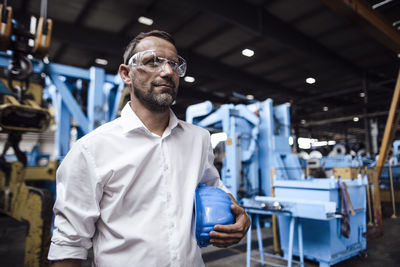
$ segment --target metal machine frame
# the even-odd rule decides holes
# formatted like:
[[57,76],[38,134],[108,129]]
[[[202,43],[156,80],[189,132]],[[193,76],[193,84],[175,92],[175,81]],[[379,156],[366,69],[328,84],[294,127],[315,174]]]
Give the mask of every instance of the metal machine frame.
[[244,196],[264,195],[271,196],[271,170],[275,168],[276,174],[283,179],[295,179],[299,176],[303,178],[301,167],[296,156],[291,153],[291,148],[289,144],[290,130],[290,120],[289,107],[286,103],[274,107],[271,98],[264,101],[248,105],[241,105],[225,104],[214,110],[212,103],[208,101],[187,107],[186,116],[186,121],[216,131],[221,131],[227,133],[227,139],[225,143],[225,157],[221,173],[221,179],[234,196],[239,199]]
[[[215,110],[210,101],[188,107],[186,115],[188,122],[216,131],[223,131],[228,135],[225,144],[225,157],[221,173],[221,178],[226,186],[231,190],[232,194],[242,200],[243,205],[256,220],[260,214],[276,214],[274,209],[264,209],[254,210],[252,206],[247,205],[249,197],[274,196],[277,203],[282,199],[292,198],[292,203],[290,207],[286,207],[291,216],[279,216],[279,223],[281,247],[290,266],[291,262],[291,254],[302,256],[304,249],[304,257],[318,261],[321,266],[329,266],[358,254],[366,249],[366,192],[367,178],[360,176],[354,181],[347,179],[342,182],[349,188],[343,191],[338,180],[333,178],[324,178],[306,179],[297,156],[291,152],[291,148],[289,144],[290,126],[289,105],[285,104],[274,107],[271,99],[248,105],[238,105],[226,104]],[[337,217],[325,219],[326,214],[312,206],[303,205],[305,201],[319,201],[323,207],[327,203],[333,204]],[[301,225],[299,230],[300,238],[293,233],[294,221]],[[350,234],[341,231],[341,226],[344,222],[351,229]],[[348,208],[352,203],[355,209],[354,214],[347,214]],[[239,190],[245,190],[247,194],[239,194]],[[245,181],[251,181],[247,187]],[[248,265],[251,258],[248,254]],[[289,237],[287,229],[291,229]],[[259,241],[259,227],[257,223]],[[252,171],[243,172],[247,169]],[[300,248],[295,244],[299,243]]]
[[[114,75],[106,74],[103,68],[93,67],[89,69],[85,69],[53,63],[45,64],[41,61],[33,59],[33,73],[46,74],[44,94],[48,94],[56,110],[55,116],[57,127],[55,135],[56,153],[56,158],[61,161],[69,150],[71,123],[73,117],[80,131],[79,137],[89,132],[98,126],[105,122],[110,121],[116,118],[120,100],[124,85],[118,74]],[[83,89],[82,81],[88,81],[89,85],[87,94],[86,115],[81,106],[74,97],[75,93]],[[6,68],[8,66],[11,54],[0,52],[0,67]]]

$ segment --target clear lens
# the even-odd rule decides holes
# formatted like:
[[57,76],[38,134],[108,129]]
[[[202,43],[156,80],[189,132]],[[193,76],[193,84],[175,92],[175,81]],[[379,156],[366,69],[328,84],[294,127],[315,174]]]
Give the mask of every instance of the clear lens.
[[129,59],[128,64],[129,64],[135,67],[138,67],[150,72],[159,72],[164,68],[166,63],[171,67],[173,71],[177,73],[180,77],[184,77],[186,70],[186,61],[182,57],[178,56],[178,61],[168,59],[158,56],[156,52],[152,50],[148,50],[140,52],[135,54]]

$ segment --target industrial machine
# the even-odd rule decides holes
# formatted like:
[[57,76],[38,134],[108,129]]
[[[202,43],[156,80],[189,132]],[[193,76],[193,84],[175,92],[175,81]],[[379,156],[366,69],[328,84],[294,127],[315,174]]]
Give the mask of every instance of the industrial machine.
[[[274,183],[275,194],[277,198],[282,197],[289,197],[304,200],[315,200],[319,201],[332,202],[336,204],[336,211],[339,216],[333,220],[319,220],[305,217],[301,214],[299,215],[303,228],[304,256],[307,258],[318,261],[320,266],[329,266],[359,254],[366,250],[366,187],[367,181],[361,178],[354,180],[341,180],[326,178],[301,181],[290,181],[276,180]],[[287,253],[288,249],[287,245],[288,235],[286,229],[288,229],[290,223],[287,217],[279,216],[279,226],[281,245],[282,250]],[[295,246],[293,249],[295,255],[299,255],[299,248]],[[319,210],[307,210],[314,212],[318,215]]]
[[[0,212],[20,221],[27,221],[29,230],[25,239],[25,255],[19,255],[24,258],[24,266],[30,266],[34,267],[47,266],[47,252],[49,247],[53,200],[55,196],[55,176],[58,162],[62,160],[68,151],[71,141],[71,129],[76,128],[78,133],[75,138],[82,136],[103,123],[116,117],[123,89],[123,85],[118,76],[105,74],[103,69],[95,68],[88,70],[55,64],[44,64],[40,61],[33,59],[32,64],[33,73],[45,73],[45,77],[42,85],[30,82],[28,88],[22,91],[24,100],[20,100],[5,83],[0,83],[2,104],[0,108],[0,132],[8,134],[8,140],[4,145],[3,154],[0,160]],[[55,136],[55,154],[54,159],[49,159],[47,155],[42,155],[34,149],[30,154],[18,148],[24,133],[29,132],[41,132],[47,129],[53,119],[57,125]],[[81,103],[73,95],[74,91],[87,90],[88,98],[88,103]],[[0,53],[0,67],[7,68],[12,56],[5,53]],[[54,118],[42,99],[44,95],[48,95],[55,110]],[[10,148],[14,148],[14,155],[5,154]],[[88,87],[82,87],[82,80],[88,81]],[[39,164],[40,159],[46,157],[45,165]],[[72,126],[72,117],[74,117],[76,124]]]
[[[222,165],[221,178],[226,186],[230,189],[233,195],[238,198],[251,216],[255,218],[261,214],[280,214],[278,217],[281,248],[286,259],[291,264],[291,254],[296,255],[318,261],[321,266],[329,266],[363,252],[366,248],[366,186],[367,182],[365,176],[360,176],[356,179],[317,178],[308,176],[304,174],[297,156],[291,152],[291,148],[289,144],[290,126],[289,105],[285,104],[274,106],[271,99],[246,105],[237,105],[227,104],[215,109],[210,101],[187,107],[186,121],[206,128],[213,132],[224,131],[227,136],[225,143],[225,157]],[[302,226],[302,233],[295,235],[293,229],[294,222]],[[254,206],[254,200],[260,201],[264,199],[264,205]]]
[[282,179],[305,179],[296,155],[292,154],[289,142],[290,132],[289,107],[286,103],[274,107],[271,98],[267,100],[248,105],[238,105],[226,104],[215,110],[212,103],[208,101],[187,107],[186,121],[209,129],[213,132],[224,132],[227,136],[225,143],[225,156],[221,172],[221,177],[227,187],[237,199],[259,195],[271,196],[271,171],[274,171],[276,176]]
[[[25,239],[25,255],[19,255],[24,258],[24,266],[47,266],[47,252],[49,248],[53,200],[55,196],[55,175],[58,164],[68,152],[71,139],[71,128],[76,127],[78,133],[75,138],[85,134],[99,125],[116,117],[121,93],[122,95],[123,84],[116,76],[104,74],[104,70],[97,68],[86,70],[58,64],[46,64],[33,58],[32,63],[33,73],[45,73],[46,75],[42,84],[30,83],[28,88],[23,91],[23,98],[28,101],[20,100],[5,83],[0,83],[2,104],[0,108],[0,132],[8,134],[8,140],[4,145],[3,154],[0,160],[0,212],[17,220],[27,222],[29,231]],[[35,149],[28,153],[18,148],[24,133],[29,132],[41,132],[47,129],[53,119],[57,125],[55,136],[55,155],[52,160],[47,155],[43,155]],[[88,81],[88,107],[73,96],[74,91],[84,90],[81,80]],[[12,56],[7,53],[0,53],[0,67],[7,68]],[[55,114],[50,114],[48,106],[42,100],[42,96],[48,96],[55,110]],[[6,154],[9,148],[13,148],[14,155]],[[77,124],[72,127],[72,116]],[[39,164],[44,157],[46,164]],[[87,115],[82,111],[87,109]],[[105,102],[108,108],[104,109]]]
[[[311,219],[321,221],[326,221],[333,220],[337,217],[336,212],[336,203],[331,201],[323,201],[307,200],[295,198],[283,198],[273,197],[257,196],[251,199],[247,198],[242,199],[242,204],[246,211],[251,217],[256,227],[259,250],[259,259],[252,257],[251,225],[247,237],[247,251],[246,266],[251,267],[251,261],[255,261],[260,262],[262,266],[268,262],[275,266],[283,266],[278,264],[281,260],[287,260],[287,266],[292,266],[292,263],[296,263],[303,267],[304,263],[303,227],[302,222],[303,219]],[[285,253],[284,258],[270,253],[266,253],[263,248],[263,244],[260,226],[260,216],[265,215],[273,215],[271,214],[280,215],[282,219],[289,220],[289,228],[282,231],[288,240],[285,244]],[[293,259],[293,250],[295,242],[295,230],[297,233],[297,238],[299,261]],[[265,256],[273,259],[273,263],[265,260]]]
[[[28,31],[30,21],[17,21],[13,19],[13,10],[3,2],[0,6],[0,22],[2,30],[0,34],[0,76],[0,132],[6,138],[0,158],[0,210],[3,226],[7,227],[16,220],[27,227],[18,229],[28,229],[26,233],[18,234],[19,238],[24,237],[24,253],[2,250],[0,255],[9,266],[21,266],[36,267],[48,265],[47,258],[52,220],[52,208],[55,195],[55,175],[58,164],[68,152],[72,137],[71,130],[75,128],[77,133],[73,138],[78,138],[105,122],[114,119],[117,114],[124,85],[118,75],[107,75],[103,69],[93,67],[88,70],[64,65],[49,63],[45,60],[50,46],[52,30],[52,21],[47,16],[47,1],[43,0],[35,34]],[[41,133],[56,122],[54,158],[43,155],[35,146],[30,153],[20,149],[20,143],[25,133]],[[7,247],[11,240],[2,238],[0,242],[8,242],[1,245]],[[55,111],[50,113],[50,107]]]
[[387,203],[391,201],[392,207],[392,218],[397,218],[396,211],[396,203],[400,202],[400,166],[399,162],[400,156],[399,157],[400,140],[394,140],[392,146],[393,150],[393,154],[387,161],[381,169],[381,174],[379,178],[380,200]]
[[[30,59],[32,55],[38,58],[42,58],[47,54],[51,39],[52,21],[44,14],[39,18],[36,33],[32,34],[25,31],[22,26],[12,19],[12,8],[6,5],[6,1],[0,5],[0,13],[2,30],[0,34],[0,49],[8,52],[9,61],[2,66],[6,69],[4,77],[0,81],[0,132],[7,134],[7,139],[0,157],[0,212],[16,220],[27,224],[24,255],[14,255],[14,259],[19,262],[23,262],[23,266],[45,266],[47,262],[47,252],[49,248],[52,207],[53,199],[49,190],[36,186],[37,181],[55,181],[55,162],[50,162],[45,166],[35,166],[32,159],[29,163],[26,153],[20,150],[19,145],[23,134],[27,132],[43,132],[50,124],[51,116],[46,103],[42,101],[43,89],[43,83],[39,77],[32,78],[33,65]],[[14,150],[15,160],[10,160],[7,153],[10,148]],[[17,266],[12,262],[8,257],[7,262],[11,266]],[[35,40],[33,46],[29,46],[29,40]],[[9,255],[2,255],[4,259]]]

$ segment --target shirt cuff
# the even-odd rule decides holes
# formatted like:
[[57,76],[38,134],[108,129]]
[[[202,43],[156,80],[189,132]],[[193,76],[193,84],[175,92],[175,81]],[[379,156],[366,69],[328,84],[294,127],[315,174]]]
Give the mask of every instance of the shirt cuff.
[[54,243],[51,243],[48,256],[48,260],[55,261],[53,260],[74,259],[79,259],[86,260],[87,258],[88,252],[86,248],[80,247],[64,245],[58,245]]

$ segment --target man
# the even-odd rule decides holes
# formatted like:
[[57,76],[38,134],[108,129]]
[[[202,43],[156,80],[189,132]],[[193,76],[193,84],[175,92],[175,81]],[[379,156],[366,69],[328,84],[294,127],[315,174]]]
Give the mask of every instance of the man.
[[[54,208],[55,216],[55,226],[48,258],[53,261],[53,266],[80,266],[80,261],[87,258],[87,251],[93,244],[94,266],[204,266],[199,248],[195,239],[193,206],[195,189],[201,183],[216,186],[226,191],[213,164],[213,156],[208,132],[201,128],[178,120],[170,108],[176,97],[180,78],[184,76],[186,69],[186,61],[178,55],[172,38],[168,33],[159,31],[138,34],[127,47],[124,56],[124,64],[120,64],[119,73],[124,83],[129,86],[131,99],[121,112],[121,117],[96,129],[76,142],[60,166],[57,173],[57,198]],[[233,225],[217,225],[210,234],[210,242],[217,247],[226,247],[239,242],[246,233],[250,224],[249,216],[235,203],[231,208],[237,220]]]

